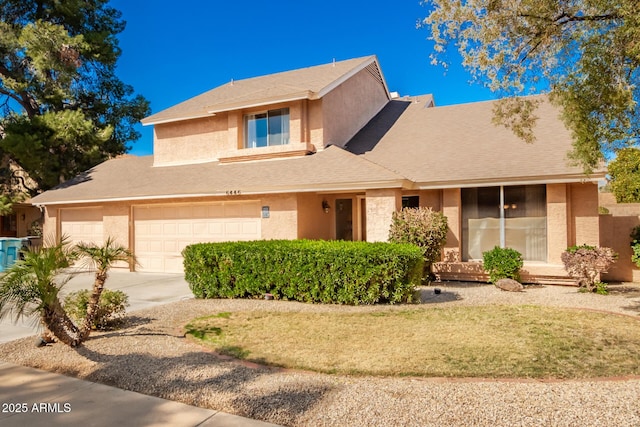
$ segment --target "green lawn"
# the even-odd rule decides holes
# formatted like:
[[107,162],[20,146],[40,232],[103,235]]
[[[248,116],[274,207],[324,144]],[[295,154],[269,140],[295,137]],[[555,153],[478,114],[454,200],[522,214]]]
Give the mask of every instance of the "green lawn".
[[240,358],[270,365],[330,373],[365,375],[443,377],[529,378],[588,378],[640,374],[640,321],[629,317],[582,311],[533,306],[484,306],[467,307],[395,310],[355,313],[301,313],[245,312],[223,313],[193,320],[186,328],[189,334],[219,352]]

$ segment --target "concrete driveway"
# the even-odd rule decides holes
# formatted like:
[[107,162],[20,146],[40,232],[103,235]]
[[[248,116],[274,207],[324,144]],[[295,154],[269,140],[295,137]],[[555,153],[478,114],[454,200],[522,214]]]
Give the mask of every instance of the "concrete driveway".
[[[115,269],[110,272],[105,287],[114,290],[121,290],[128,295],[130,305],[127,309],[127,313],[153,306],[177,301],[194,297],[182,274],[138,273]],[[14,322],[14,316],[10,315],[0,321],[0,343],[2,343],[37,334],[39,330],[39,324],[36,318],[19,319],[18,322]],[[61,293],[63,296],[71,292],[82,289],[91,289],[93,285],[94,273],[80,273],[66,284]]]

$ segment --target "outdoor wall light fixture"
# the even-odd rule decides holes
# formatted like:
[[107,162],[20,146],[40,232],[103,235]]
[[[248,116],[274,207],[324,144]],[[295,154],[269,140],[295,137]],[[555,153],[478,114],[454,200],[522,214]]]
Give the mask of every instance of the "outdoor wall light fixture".
[[322,203],[322,207],[324,212],[328,214],[330,209],[330,207],[329,203],[325,200],[323,200]]

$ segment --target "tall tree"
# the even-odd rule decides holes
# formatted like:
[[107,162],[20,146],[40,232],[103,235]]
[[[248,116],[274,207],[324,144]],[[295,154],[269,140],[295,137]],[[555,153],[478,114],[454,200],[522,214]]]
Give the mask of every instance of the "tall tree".
[[609,185],[613,194],[614,194],[618,203],[636,203],[640,202],[640,149],[631,147],[618,151],[616,158],[608,164],[608,170],[610,180]]
[[[127,143],[140,137],[133,125],[150,112],[148,102],[141,96],[135,95],[132,87],[123,83],[115,74],[117,60],[121,53],[116,36],[126,28],[120,12],[108,6],[108,0],[3,0],[0,4],[0,135],[0,151],[11,163],[24,170],[35,183],[29,190],[33,193],[48,189],[109,158],[127,152]],[[0,175],[9,179],[12,174],[6,172]]]
[[[463,65],[471,72],[472,77],[504,95],[525,95],[534,92],[549,92],[551,101],[562,108],[564,121],[573,134],[573,147],[570,158],[589,172],[605,158],[605,154],[637,144],[640,131],[640,111],[637,106],[640,96],[640,1],[634,0],[424,0],[431,12],[421,24],[430,28],[435,45],[432,62],[446,64],[446,48],[453,43],[462,56]],[[513,98],[497,104],[495,121],[511,128],[528,142],[533,140],[532,128],[535,124],[535,99]]]

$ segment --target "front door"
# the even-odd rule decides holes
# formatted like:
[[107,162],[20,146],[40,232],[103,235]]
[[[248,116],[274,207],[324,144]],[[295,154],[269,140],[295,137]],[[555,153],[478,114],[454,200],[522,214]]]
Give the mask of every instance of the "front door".
[[336,240],[353,240],[353,203],[352,199],[336,199]]

